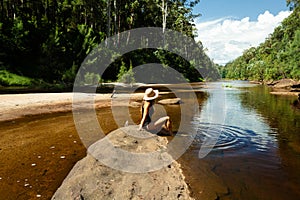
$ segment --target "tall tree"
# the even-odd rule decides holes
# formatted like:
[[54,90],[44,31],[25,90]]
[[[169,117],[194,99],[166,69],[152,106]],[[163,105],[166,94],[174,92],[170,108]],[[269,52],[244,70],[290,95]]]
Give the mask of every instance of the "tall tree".
[[[32,77],[50,82],[72,82],[77,70],[86,56],[97,45],[112,35],[120,34],[121,32],[141,27],[162,27],[163,30],[170,29],[179,31],[190,37],[195,37],[195,26],[193,20],[196,16],[192,13],[192,9],[200,0],[84,0],[42,0],[38,1],[20,0],[0,0],[0,69],[4,68],[15,73]],[[143,52],[135,52],[130,55],[121,59],[125,66],[129,69],[130,63],[136,64],[155,61],[169,63],[168,59],[173,59],[179,62],[178,67],[191,80],[196,80],[196,77],[191,78],[193,74],[191,71],[195,70],[192,66],[166,52],[160,52],[159,54],[154,50],[147,50]],[[113,75],[108,78],[112,79],[116,78],[121,65],[119,62],[114,65]],[[113,45],[118,45],[118,41],[115,41]]]

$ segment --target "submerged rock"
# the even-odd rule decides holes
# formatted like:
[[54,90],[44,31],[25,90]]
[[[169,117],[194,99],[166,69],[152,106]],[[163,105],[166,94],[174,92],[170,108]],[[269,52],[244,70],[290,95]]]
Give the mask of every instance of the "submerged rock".
[[159,104],[168,105],[177,104],[181,104],[182,102],[180,98],[171,98],[169,99],[165,99],[158,101]]
[[[87,156],[78,162],[75,165],[60,187],[52,197],[53,200],[61,199],[65,200],[72,199],[192,199],[189,194],[188,188],[183,175],[179,164],[175,161],[168,165],[158,170],[154,170],[150,172],[138,173],[134,173],[126,172],[108,167],[100,162],[103,159],[104,153],[108,160],[114,153],[110,153],[111,149],[120,149],[133,154],[148,154],[154,151],[153,155],[160,151],[161,158],[156,158],[154,155],[153,160],[127,164],[137,167],[147,165],[147,163],[155,162],[156,159],[165,159],[168,163],[172,157],[162,150],[167,146],[167,139],[150,133],[144,130],[137,132],[137,126],[128,126],[112,132],[107,136],[89,147]],[[125,158],[113,157],[117,161]],[[110,142],[111,147],[104,147]],[[102,154],[99,150],[103,150]]]

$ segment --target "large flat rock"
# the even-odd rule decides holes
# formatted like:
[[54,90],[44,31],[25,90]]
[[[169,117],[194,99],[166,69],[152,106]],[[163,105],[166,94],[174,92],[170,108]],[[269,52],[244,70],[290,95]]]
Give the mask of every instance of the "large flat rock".
[[[133,173],[111,168],[101,163],[101,160],[105,162],[111,158],[116,162],[123,161],[124,158],[116,158],[114,152],[110,154],[111,148],[122,149],[128,153],[143,154],[148,154],[152,152],[154,156],[153,160],[149,160],[144,162],[129,163],[127,164],[137,167],[147,165],[147,163],[154,163],[161,159],[168,161],[172,158],[161,150],[167,145],[167,139],[150,133],[145,131],[138,131],[136,126],[132,126],[121,129],[112,132],[106,137],[90,146],[88,150],[88,155],[76,164],[52,198],[54,200],[61,199],[65,200],[72,199],[157,199],[192,199],[189,195],[189,191],[179,164],[175,161],[168,165],[158,170],[149,170],[149,172],[139,173]],[[134,168],[125,168],[129,171]],[[111,147],[106,147],[109,143]],[[105,153],[107,158],[103,158]],[[156,154],[162,156],[155,157]]]
[[183,103],[182,102],[180,98],[171,98],[169,99],[165,99],[158,101],[159,104],[168,105],[179,104]]

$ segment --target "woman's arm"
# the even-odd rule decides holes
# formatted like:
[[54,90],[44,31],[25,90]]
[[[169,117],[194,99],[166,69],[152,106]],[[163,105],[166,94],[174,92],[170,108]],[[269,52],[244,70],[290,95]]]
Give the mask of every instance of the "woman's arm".
[[145,121],[146,117],[149,112],[150,104],[149,102],[144,102],[144,105],[141,106],[145,106],[144,107],[142,115],[142,118],[139,126],[139,130],[141,130]]

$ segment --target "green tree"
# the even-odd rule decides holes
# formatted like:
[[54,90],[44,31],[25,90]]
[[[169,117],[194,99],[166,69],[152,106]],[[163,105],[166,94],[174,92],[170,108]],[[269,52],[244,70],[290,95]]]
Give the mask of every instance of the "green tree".
[[127,69],[124,62],[122,62],[122,64],[120,68],[120,70],[117,76],[118,78],[118,82],[125,83],[133,83],[135,82],[134,73],[132,68],[132,64],[131,64],[129,69],[127,71]]
[[[0,67],[17,74],[44,80],[50,83],[63,82],[68,82],[72,83],[79,67],[85,58],[91,51],[96,46],[112,35],[117,35],[122,32],[128,30],[141,27],[163,27],[163,17],[164,17],[166,28],[179,31],[188,36],[194,38],[195,36],[195,29],[194,18],[198,16],[193,14],[192,10],[199,0],[82,0],[48,0],[32,1],[0,0]],[[125,56],[112,65],[112,74],[107,77],[110,79],[116,79],[123,61],[128,70],[131,62],[134,67],[138,64],[153,61],[165,64],[170,63],[174,67],[185,75],[190,81],[199,80],[199,76],[195,76],[195,67],[187,63],[181,58],[177,57],[166,52],[155,53],[156,50],[147,50],[143,51],[137,51]],[[203,54],[203,63],[200,64],[202,68],[212,67],[214,65],[209,58]],[[163,9],[161,9],[162,2],[167,6],[166,15],[163,15]],[[118,39],[111,44],[107,44],[117,46],[119,41]],[[127,38],[130,39],[130,33]],[[178,62],[178,65],[173,63]]]
[[300,56],[299,58],[300,28],[300,15],[299,0],[287,1],[287,4],[293,7],[293,11],[291,15],[283,21],[265,41],[256,48],[251,48],[245,51],[242,56],[239,57],[226,65],[226,78],[258,80],[264,81],[265,80],[275,80],[283,78],[288,78],[299,79],[300,68],[299,63]]

